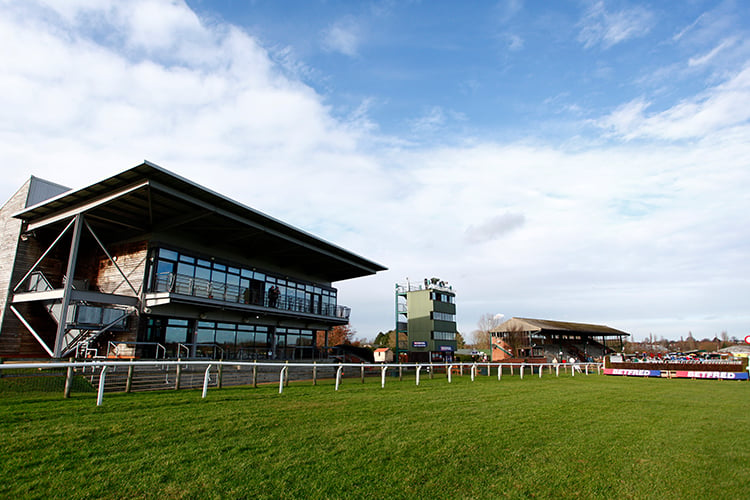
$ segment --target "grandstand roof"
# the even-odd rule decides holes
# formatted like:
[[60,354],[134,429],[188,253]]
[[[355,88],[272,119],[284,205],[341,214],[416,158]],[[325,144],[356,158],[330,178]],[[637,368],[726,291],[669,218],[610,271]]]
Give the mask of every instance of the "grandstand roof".
[[626,332],[615,329],[605,325],[588,324],[539,319],[513,317],[492,330],[496,332],[525,331],[536,332],[559,333],[572,333],[582,335],[612,337],[630,336]]

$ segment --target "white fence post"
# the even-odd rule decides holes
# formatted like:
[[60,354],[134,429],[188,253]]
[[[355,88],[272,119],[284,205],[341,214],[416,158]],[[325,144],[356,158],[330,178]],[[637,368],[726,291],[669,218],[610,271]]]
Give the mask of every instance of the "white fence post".
[[283,393],[284,382],[285,378],[285,373],[288,368],[288,366],[283,366],[280,372],[279,381],[279,394]]
[[416,385],[419,386],[420,380],[420,373],[422,366],[419,364],[417,364],[416,367]]
[[101,368],[98,390],[97,401],[97,406],[102,406],[103,398],[105,382],[106,374],[108,368],[107,364]]
[[520,369],[520,379],[522,380],[524,377],[524,364],[521,364]]
[[448,370],[447,375],[448,383],[451,383],[452,379],[452,370],[453,366],[452,364],[448,366]]
[[540,380],[542,378],[542,374],[544,365],[542,364],[540,364],[539,367],[539,376]]
[[210,370],[212,366],[213,365],[209,364],[206,369],[205,372],[204,377],[202,394],[202,398],[205,399],[207,395],[207,391],[210,378]]
[[475,377],[476,369],[476,364],[473,364],[471,368],[471,381],[473,382]]
[[498,372],[497,377],[498,381],[500,381],[502,377],[502,364],[499,364],[498,367]]
[[386,379],[387,366],[383,366],[381,369],[381,388],[384,388]]
[[339,365],[339,366],[336,373],[336,377],[335,390],[338,391],[341,380],[342,373],[343,369],[343,365]]

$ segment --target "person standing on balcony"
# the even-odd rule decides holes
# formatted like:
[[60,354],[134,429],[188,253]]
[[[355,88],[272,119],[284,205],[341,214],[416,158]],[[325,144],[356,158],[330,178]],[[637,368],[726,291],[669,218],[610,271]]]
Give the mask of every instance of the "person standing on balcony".
[[269,301],[269,307],[277,307],[277,303],[280,293],[279,288],[275,285],[270,288],[268,293]]

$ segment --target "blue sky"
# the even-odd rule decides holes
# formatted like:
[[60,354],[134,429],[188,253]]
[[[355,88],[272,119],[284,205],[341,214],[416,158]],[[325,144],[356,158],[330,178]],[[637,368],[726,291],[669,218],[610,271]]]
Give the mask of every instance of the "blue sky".
[[394,283],[437,276],[456,287],[459,329],[468,337],[483,313],[601,323],[644,337],[712,337],[724,331],[740,339],[750,333],[750,235],[750,9],[741,1],[640,2],[636,1],[364,2],[178,1],[0,0],[0,105],[5,118],[0,122],[1,197],[6,199],[30,174],[77,188],[137,164],[144,158],[230,197],[388,266],[384,274],[337,284],[342,302],[352,307],[352,325],[363,338],[393,328]]

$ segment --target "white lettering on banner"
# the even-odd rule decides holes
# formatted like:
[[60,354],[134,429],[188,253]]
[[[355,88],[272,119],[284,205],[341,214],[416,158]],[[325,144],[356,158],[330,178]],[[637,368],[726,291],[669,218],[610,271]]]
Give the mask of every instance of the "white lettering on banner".
[[705,378],[728,379],[735,379],[735,372],[706,372],[692,371],[688,371],[688,378]]
[[612,369],[612,375],[637,376],[646,376],[646,377],[651,375],[651,370],[646,370],[624,369]]

